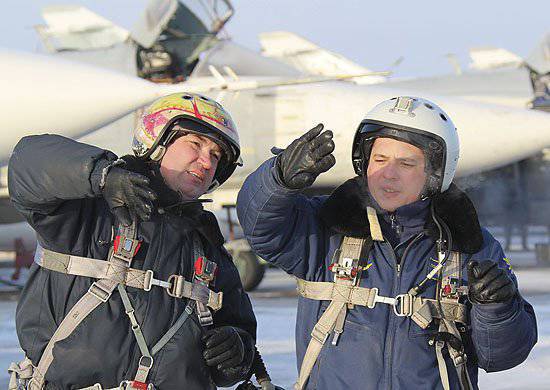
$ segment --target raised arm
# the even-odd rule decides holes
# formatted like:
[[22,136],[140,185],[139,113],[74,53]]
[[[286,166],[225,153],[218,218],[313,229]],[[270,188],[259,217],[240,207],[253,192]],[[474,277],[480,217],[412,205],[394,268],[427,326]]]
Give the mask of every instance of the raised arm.
[[328,131],[321,133],[322,126],[318,126],[296,140],[277,157],[267,161],[248,177],[240,191],[237,203],[237,212],[246,237],[256,253],[263,258],[275,264],[287,272],[301,278],[313,278],[315,273],[319,272],[319,262],[324,259],[327,242],[325,229],[318,221],[317,210],[323,200],[319,198],[309,199],[299,193],[300,190],[312,184],[318,175],[334,165],[332,133]]
[[141,175],[118,167],[108,169],[117,158],[112,152],[56,135],[27,136],[20,140],[14,150],[9,162],[8,182],[11,199],[15,207],[38,233],[42,244],[52,244],[56,242],[74,242],[70,235],[82,230],[81,224],[86,221],[91,229],[96,220],[104,214],[105,202],[97,202],[96,198],[102,195],[106,202],[106,206],[124,222],[130,223],[129,211],[143,219],[148,219],[152,209],[151,202],[156,195],[147,187],[148,179]]

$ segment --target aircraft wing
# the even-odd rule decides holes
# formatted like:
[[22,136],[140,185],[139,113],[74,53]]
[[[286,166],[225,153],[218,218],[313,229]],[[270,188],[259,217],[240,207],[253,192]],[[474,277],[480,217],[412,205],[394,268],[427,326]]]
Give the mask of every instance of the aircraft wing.
[[76,5],[52,5],[43,8],[42,15],[47,24],[46,26],[36,26],[36,29],[40,36],[44,45],[48,51],[53,52],[68,50],[91,50],[110,47],[125,41],[128,37],[128,31],[114,24],[110,21],[82,6]]
[[259,36],[259,38],[264,56],[277,59],[295,68],[305,74],[329,77],[331,76],[352,75],[357,75],[351,80],[358,84],[373,84],[386,81],[386,77],[379,75],[372,75],[364,76],[372,71],[336,53],[329,51],[318,46],[306,39],[296,34],[286,31],[262,32]]
[[529,72],[523,68],[509,68],[477,70],[465,72],[459,75],[454,74],[410,79],[392,79],[385,84],[389,87],[401,89],[415,95],[430,94],[455,97],[467,100],[519,108],[525,108],[533,97]]

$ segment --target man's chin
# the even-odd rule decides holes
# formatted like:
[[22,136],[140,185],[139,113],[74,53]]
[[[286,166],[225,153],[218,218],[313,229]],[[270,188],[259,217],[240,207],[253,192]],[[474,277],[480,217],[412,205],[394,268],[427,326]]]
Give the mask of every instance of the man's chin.
[[196,200],[206,192],[203,188],[190,188],[187,186],[184,188],[180,188],[178,192],[179,192],[183,200]]

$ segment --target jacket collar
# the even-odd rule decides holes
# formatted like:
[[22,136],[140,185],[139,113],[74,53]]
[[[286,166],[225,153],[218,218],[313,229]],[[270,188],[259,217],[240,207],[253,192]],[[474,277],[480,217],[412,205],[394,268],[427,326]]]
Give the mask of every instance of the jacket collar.
[[[323,204],[319,212],[319,216],[324,223],[332,229],[341,234],[354,237],[367,237],[371,235],[366,209],[368,207],[372,207],[380,213],[380,209],[371,198],[364,178],[358,176],[347,181],[335,189]],[[480,250],[483,243],[483,238],[480,225],[474,205],[465,193],[458,189],[457,185],[451,184],[450,188],[446,191],[433,197],[432,200],[435,212],[449,227],[453,240],[453,250],[469,253],[475,253]],[[429,236],[436,240],[439,236],[439,231],[429,214],[423,225]]]
[[179,224],[183,230],[190,229],[196,229],[213,245],[223,245],[224,239],[220,231],[218,223],[214,215],[210,212],[204,210],[201,203],[192,201],[191,202],[183,201],[178,193],[170,189],[165,183],[161,175],[157,164],[148,163],[132,155],[127,155],[122,157],[125,162],[124,168],[134,172],[142,174],[146,176],[150,179],[150,187],[158,195],[158,199],[155,205],[157,209],[165,215],[173,223]]

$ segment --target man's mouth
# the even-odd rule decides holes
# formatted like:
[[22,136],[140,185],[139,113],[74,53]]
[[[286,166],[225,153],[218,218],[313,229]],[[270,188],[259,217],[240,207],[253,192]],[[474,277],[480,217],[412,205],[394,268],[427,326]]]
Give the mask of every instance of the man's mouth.
[[201,174],[197,172],[193,171],[187,171],[188,174],[195,178],[199,181],[202,182],[204,180],[204,176]]
[[390,194],[399,192],[400,191],[390,188],[383,188],[384,193],[386,193]]

